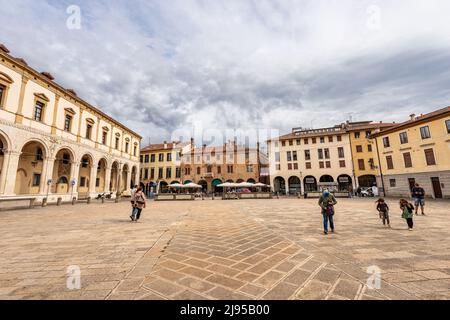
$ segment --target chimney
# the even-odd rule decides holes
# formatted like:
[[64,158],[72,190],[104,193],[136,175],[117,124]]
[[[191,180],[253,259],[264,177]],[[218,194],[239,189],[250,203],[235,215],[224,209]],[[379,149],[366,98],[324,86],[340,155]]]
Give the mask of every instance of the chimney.
[[164,149],[167,149],[168,148],[167,141],[164,141]]
[[7,54],[11,53],[10,52],[8,48],[4,45],[0,43],[0,50]]
[[410,120],[413,121],[415,120],[416,116],[415,114],[411,114],[410,116]]
[[41,72],[41,74],[47,78],[52,81],[55,79],[49,72]]

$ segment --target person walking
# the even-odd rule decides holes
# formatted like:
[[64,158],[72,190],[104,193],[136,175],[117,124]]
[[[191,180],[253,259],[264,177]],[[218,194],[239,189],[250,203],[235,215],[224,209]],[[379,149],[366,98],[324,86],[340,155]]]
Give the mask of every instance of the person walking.
[[319,199],[318,203],[322,210],[321,210],[323,217],[324,230],[324,234],[327,235],[328,233],[328,224],[330,225],[331,231],[333,234],[335,232],[334,217],[335,212],[334,207],[337,203],[336,198],[328,191],[330,190],[324,190],[323,193]]
[[381,198],[376,202],[377,204],[377,209],[379,213],[380,219],[382,219],[384,225],[386,226],[386,222],[389,229],[391,226],[390,227],[389,211],[389,207],[385,201],[385,200]]
[[136,217],[137,212],[134,212],[138,210],[137,209],[134,204],[135,204],[134,197],[135,194],[137,190],[138,186],[136,184],[131,190],[131,201],[132,209],[130,217],[133,222],[135,215]]
[[146,208],[146,198],[143,192],[141,187],[138,187],[133,197],[132,202],[133,209],[133,213],[131,217],[132,221],[136,222],[140,219],[141,215],[143,209]]
[[417,183],[416,183],[411,192],[412,193],[412,197],[414,200],[415,210],[415,214],[418,215],[418,210],[420,205],[422,215],[425,215],[424,211],[425,201],[425,190]]
[[401,199],[400,202],[400,208],[402,211],[402,218],[406,220],[408,225],[409,231],[413,231],[414,224],[413,221],[413,214],[414,206],[406,200],[405,199]]

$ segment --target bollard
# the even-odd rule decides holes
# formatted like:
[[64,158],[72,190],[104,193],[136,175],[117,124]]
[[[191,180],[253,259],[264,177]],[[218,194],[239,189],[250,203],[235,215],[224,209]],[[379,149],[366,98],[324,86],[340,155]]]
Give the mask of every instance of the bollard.
[[57,206],[61,206],[62,202],[62,198],[60,196],[57,200]]
[[215,193],[212,193],[212,200],[215,200]]
[[277,192],[277,199],[279,199],[279,192]]
[[46,198],[44,198],[42,202],[42,207],[46,207],[47,205],[47,203],[48,199]]
[[73,197],[72,200],[72,205],[75,205],[76,201],[76,197]]
[[105,198],[103,195],[101,198],[102,204],[106,203],[105,202]]
[[91,202],[91,197],[88,197],[87,200],[87,201],[88,206]]

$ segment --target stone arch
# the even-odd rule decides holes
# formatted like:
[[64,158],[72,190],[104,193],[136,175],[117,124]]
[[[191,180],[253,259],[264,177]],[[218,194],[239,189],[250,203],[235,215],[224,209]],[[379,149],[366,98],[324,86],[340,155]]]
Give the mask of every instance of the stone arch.
[[372,187],[377,185],[376,175],[364,175],[359,177],[358,178],[358,183],[359,187],[371,188]]
[[32,139],[23,144],[18,164],[15,185],[15,193],[19,195],[30,194],[38,194],[44,191],[44,183],[45,185],[44,176],[44,161],[48,156],[48,148],[38,139]]
[[292,176],[288,179],[289,193],[293,195],[296,194],[301,194],[301,181],[299,177],[295,176]]
[[275,178],[273,183],[274,187],[274,191],[275,193],[286,194],[286,182],[284,178],[279,176]]
[[323,175],[322,177],[321,175],[320,182],[323,183],[333,183],[335,181],[333,177],[329,175]]
[[95,192],[100,193],[102,193],[106,191],[106,175],[108,164],[108,162],[106,158],[100,158],[100,159],[97,163],[96,187],[96,188]]
[[19,144],[18,150],[23,150],[25,146],[31,143],[35,143],[40,144],[43,149],[44,155],[45,153],[45,159],[50,153],[50,149],[46,141],[43,140],[38,138],[33,138],[27,140],[20,145]]
[[198,185],[202,186],[202,190],[203,192],[207,192],[208,190],[208,182],[205,180],[200,180],[198,183]]
[[[69,148],[62,147],[56,152],[55,157],[52,175],[52,179],[51,192],[58,194],[65,194],[69,193],[71,185],[69,181],[73,174],[72,169],[73,171],[74,156],[75,158],[73,151]],[[64,177],[67,179],[60,179]]]
[[306,176],[304,179],[304,184],[305,192],[314,192],[318,191],[317,179],[313,176]]
[[117,192],[117,187],[119,170],[120,166],[118,161],[113,161],[111,165],[111,169],[110,186],[110,191],[113,192]]
[[94,166],[94,157],[89,153],[85,153],[80,159],[79,177],[78,188],[78,192],[79,196],[84,197],[82,196],[88,197],[90,192],[93,192],[90,187],[91,185],[91,179],[93,179],[92,175],[91,177],[92,170]]
[[350,192],[352,192],[352,179],[349,175],[345,174],[341,174],[343,175],[338,176],[337,180],[338,186],[339,191]]

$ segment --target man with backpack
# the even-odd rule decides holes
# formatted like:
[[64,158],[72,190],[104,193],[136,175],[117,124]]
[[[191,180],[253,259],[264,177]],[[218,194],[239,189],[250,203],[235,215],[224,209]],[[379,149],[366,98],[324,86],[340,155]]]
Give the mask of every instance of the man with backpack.
[[331,194],[326,188],[321,196],[318,203],[322,210],[323,219],[324,227],[324,234],[328,236],[328,223],[330,226],[332,234],[335,230],[334,221],[334,216],[335,212],[334,207],[337,203],[336,199],[333,194]]
[[415,210],[415,214],[418,215],[418,210],[420,205],[422,215],[425,215],[424,211],[425,201],[425,190],[421,187],[420,187],[418,183],[416,183],[411,192],[412,193],[412,197],[414,200]]

